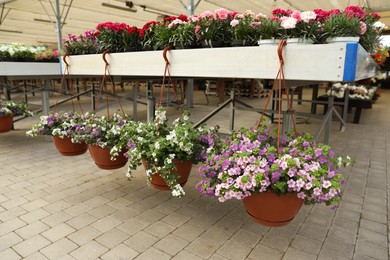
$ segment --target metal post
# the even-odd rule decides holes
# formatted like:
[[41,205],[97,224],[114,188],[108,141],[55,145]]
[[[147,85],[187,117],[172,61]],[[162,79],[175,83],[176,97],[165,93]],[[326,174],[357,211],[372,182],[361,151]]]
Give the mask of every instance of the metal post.
[[[188,109],[192,107],[193,107],[193,102],[194,92],[193,87],[194,89],[194,79],[189,79],[188,78],[185,92],[186,102],[186,106],[184,106]],[[189,16],[194,15],[195,8],[194,1],[195,0],[189,0],[188,8],[188,14]]]
[[96,109],[96,105],[95,90],[95,86],[94,81],[93,79],[91,86],[92,90],[91,88],[91,99],[92,107],[92,111],[95,111]]
[[51,80],[45,79],[45,86],[42,91],[42,99],[43,113],[46,115],[48,115],[50,111],[49,97],[50,81]]
[[133,118],[136,122],[137,120],[137,99],[138,93],[139,81],[135,81],[133,85],[133,95],[132,99],[133,103]]
[[155,101],[153,95],[153,90],[152,81],[147,81],[147,88],[146,92],[147,100],[147,121],[149,122],[153,120],[154,119]]
[[334,97],[332,93],[328,98],[328,112],[329,114],[327,118],[326,125],[324,141],[324,144],[329,144],[330,136],[331,132],[331,128],[332,118],[334,106]]
[[235,93],[234,84],[231,89],[230,96],[231,103],[230,104],[230,120],[229,129],[230,133],[232,133],[234,129],[235,110]]
[[194,79],[188,79],[187,82],[185,89],[185,94],[186,102],[185,107],[188,109],[192,107],[193,107],[193,103],[194,89]]
[[62,39],[61,24],[61,20],[60,9],[59,0],[56,0],[56,6],[55,4],[56,10],[56,24],[57,38],[57,42],[58,50],[61,50],[62,48]]

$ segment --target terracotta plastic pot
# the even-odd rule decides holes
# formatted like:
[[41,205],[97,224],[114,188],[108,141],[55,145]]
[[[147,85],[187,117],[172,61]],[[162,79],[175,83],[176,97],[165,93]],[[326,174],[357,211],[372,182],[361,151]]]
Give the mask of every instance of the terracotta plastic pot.
[[99,168],[107,170],[116,169],[120,168],[126,165],[128,159],[124,156],[125,151],[120,152],[118,156],[117,155],[116,160],[111,160],[110,150],[107,148],[103,148],[99,146],[89,144],[88,147],[91,156],[95,163]]
[[4,133],[8,132],[12,129],[13,121],[13,117],[12,115],[10,116],[0,117],[0,133]]
[[63,138],[52,136],[53,141],[55,145],[55,146],[60,153],[65,156],[74,156],[83,154],[87,151],[88,147],[87,144],[83,143],[73,143],[71,142],[71,138],[67,137]]
[[273,227],[277,227],[284,226],[291,222],[299,211],[303,204],[303,200],[298,198],[296,194],[292,193],[289,193],[278,196],[272,191],[268,191],[257,194],[253,194],[249,197],[242,199],[247,212],[255,222],[267,226]]
[[[191,171],[192,165],[193,165],[191,161],[185,161],[183,162],[175,159],[174,162],[177,172],[180,177],[178,181],[178,183],[182,186],[184,186],[188,180]],[[170,190],[169,186],[167,185],[165,181],[160,175],[161,174],[154,174],[151,181],[151,185],[156,188],[162,190]],[[143,160],[142,161],[145,168],[146,170],[147,165],[147,161]]]

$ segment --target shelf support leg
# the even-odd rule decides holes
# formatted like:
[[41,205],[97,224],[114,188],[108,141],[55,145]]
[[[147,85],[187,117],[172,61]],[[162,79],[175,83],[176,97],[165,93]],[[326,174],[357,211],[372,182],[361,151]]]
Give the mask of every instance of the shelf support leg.
[[230,133],[232,133],[234,129],[235,110],[235,91],[234,86],[232,86],[230,94],[230,101],[231,99],[230,106],[230,118],[229,129]]

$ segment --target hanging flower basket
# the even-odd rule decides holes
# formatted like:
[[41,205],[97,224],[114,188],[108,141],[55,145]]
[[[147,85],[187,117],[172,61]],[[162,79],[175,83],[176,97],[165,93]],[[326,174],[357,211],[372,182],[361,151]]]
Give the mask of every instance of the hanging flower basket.
[[[182,187],[187,183],[191,170],[193,163],[190,161],[181,161],[174,159],[173,162],[176,168],[175,172],[177,173],[178,177],[177,183],[181,185]],[[165,180],[163,179],[159,173],[157,173],[152,176],[150,184],[157,189],[164,190],[170,190],[171,188],[167,185]],[[142,160],[142,163],[146,170],[148,162],[145,160]]]
[[108,170],[117,169],[122,167],[126,165],[127,161],[127,159],[124,155],[124,151],[119,152],[119,155],[114,159],[116,160],[111,160],[111,158],[110,149],[101,147],[96,145],[93,145],[89,144],[88,147],[91,156],[97,166],[101,169]]
[[276,227],[284,226],[290,223],[294,218],[300,209],[303,204],[303,200],[297,197],[297,195],[293,193],[288,193],[280,195],[275,194],[273,191],[269,190],[269,191],[256,194],[252,194],[252,195],[243,199],[243,203],[245,207],[247,212],[254,221],[265,226]]
[[8,132],[12,129],[13,121],[13,116],[12,115],[8,116],[0,117],[0,133],[4,133]]
[[70,137],[66,137],[62,138],[56,136],[52,136],[52,138],[56,148],[62,155],[67,156],[74,156],[83,154],[87,151],[88,147],[86,143],[74,143],[72,142]]

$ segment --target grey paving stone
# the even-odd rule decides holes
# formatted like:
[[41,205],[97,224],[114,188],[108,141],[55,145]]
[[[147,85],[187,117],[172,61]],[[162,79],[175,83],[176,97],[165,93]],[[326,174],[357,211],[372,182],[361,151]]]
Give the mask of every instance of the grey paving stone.
[[23,221],[17,218],[15,218],[8,221],[1,223],[0,224],[0,236],[2,236],[6,234],[14,231],[22,227],[26,226],[26,223]]
[[161,221],[158,221],[144,229],[144,231],[150,234],[159,238],[163,238],[164,237],[170,233],[175,229],[175,227],[165,223]]
[[320,260],[344,260],[353,259],[351,258],[347,258],[336,254],[331,251],[323,249],[320,253],[317,259]]
[[362,218],[367,219],[381,223],[385,224],[387,223],[387,219],[386,215],[379,213],[363,209],[362,212]]
[[299,235],[297,235],[292,242],[291,246],[301,251],[307,252],[307,253],[315,255],[318,255],[320,251],[323,244],[323,242],[315,239]]
[[339,216],[336,216],[333,221],[332,225],[335,226],[339,227],[338,228],[347,230],[351,232],[357,232],[358,226],[358,222],[352,221],[348,219],[343,218]]
[[216,226],[212,226],[203,233],[200,237],[207,239],[212,240],[221,245],[228,241],[229,239],[233,234],[233,232],[226,230]]
[[127,234],[133,235],[137,233],[142,230],[148,226],[148,223],[139,220],[133,219],[129,219],[122,224],[117,227],[119,229],[123,231],[129,233]]
[[275,260],[282,259],[283,255],[283,253],[279,251],[261,244],[258,244],[252,251],[248,257],[249,259],[258,260]]
[[119,245],[112,249],[108,251],[108,252],[101,256],[101,259],[105,260],[120,259],[134,259],[138,254],[138,253],[125,245],[121,244],[119,244]]
[[229,259],[233,259],[237,260],[242,259],[247,259],[247,257],[253,248],[249,247],[243,243],[238,244],[238,245],[233,241],[229,240],[228,242],[223,245],[218,249],[217,254],[218,254]]
[[327,237],[323,245],[322,249],[325,250],[330,251],[335,255],[347,258],[352,258],[355,249],[355,245],[347,242],[336,239],[329,237]]
[[106,232],[105,232],[100,236],[94,239],[96,241],[104,246],[109,249],[111,249],[115,247],[119,244],[123,242],[124,240],[128,239],[130,235],[127,233],[115,228],[113,228]]
[[89,259],[93,260],[98,258],[104,254],[109,250],[100,244],[94,241],[91,241],[86,244],[78,248],[70,253],[70,255],[77,259],[85,259],[85,260]]
[[46,238],[53,242],[54,242],[67,236],[70,234],[74,233],[76,230],[70,226],[65,223],[63,223],[59,225],[47,230],[40,234],[42,235]]
[[357,233],[353,231],[345,230],[347,229],[342,229],[336,226],[332,226],[329,231],[328,233],[328,237],[330,238],[334,238],[341,241],[351,244],[356,244]]
[[198,228],[200,227],[187,223],[186,223],[181,226],[173,231],[172,234],[174,234],[174,235],[184,239],[185,240],[191,242],[193,241],[203,233],[204,233],[206,229]]
[[303,260],[313,260],[317,259],[317,255],[315,255],[293,248],[290,247],[286,252],[283,257],[282,259],[285,260],[294,260],[298,259]]
[[240,229],[230,238],[230,242],[231,241],[237,245],[242,244],[246,246],[246,247],[253,248],[255,247],[262,237],[262,236],[251,232]]
[[384,247],[365,241],[360,240],[358,239],[356,247],[356,253],[359,254],[371,257],[378,259],[385,259],[387,258],[389,253],[388,248]]
[[317,240],[324,241],[328,231],[326,228],[317,226],[318,225],[310,224],[303,224],[300,229],[299,228],[298,234],[308,237],[313,238]]
[[216,241],[207,239],[200,237],[199,237],[189,245],[186,248],[187,251],[193,254],[206,259],[210,257],[217,251],[221,244]]
[[[201,260],[203,259],[199,257],[193,254],[192,254],[185,250],[181,250],[177,255],[172,258],[172,260]],[[217,260],[217,258],[214,259],[213,257],[214,255],[210,258],[209,258],[210,260],[215,259],[213,260]],[[223,259],[225,259],[221,257],[219,260]]]
[[135,259],[140,260],[145,260],[156,259],[167,260],[171,258],[170,256],[160,251],[159,250],[152,247],[148,249],[135,258]]
[[49,259],[60,259],[71,252],[77,248],[78,248],[78,245],[66,238],[57,241],[40,250],[40,252],[44,255]]
[[37,235],[21,242],[18,244],[13,246],[12,248],[19,254],[23,257],[26,257],[34,253],[50,244],[51,242],[42,236],[41,235]]
[[387,235],[385,235],[369,230],[362,228],[359,229],[358,240],[362,242],[366,241],[383,247],[387,247],[388,245],[388,239]]
[[95,217],[87,213],[84,213],[65,222],[74,228],[79,230],[97,221],[98,219]]
[[7,235],[0,236],[0,252],[12,247],[13,246],[23,241],[23,239],[19,236],[13,232],[9,233],[5,234]]
[[285,252],[291,242],[292,241],[288,238],[270,233],[267,233],[260,242],[262,244],[269,247],[273,248],[282,252]]
[[171,256],[173,256],[177,254],[186,247],[189,243],[183,239],[177,237],[173,235],[167,235],[152,246],[167,254]]
[[75,232],[69,235],[68,238],[80,246],[81,246],[91,241],[102,234],[103,233],[89,226],[87,226],[83,228],[78,230]]
[[159,240],[158,238],[147,233],[143,231],[142,230],[125,241],[124,242],[126,245],[138,252],[143,252],[154,245]]
[[0,252],[0,259],[12,260],[16,260],[21,259],[21,256],[18,254],[13,250],[9,248],[10,249],[3,250],[5,251]]
[[106,217],[101,218],[91,224],[92,227],[104,233],[118,226],[124,222],[118,220],[115,218],[110,216],[106,216]]

